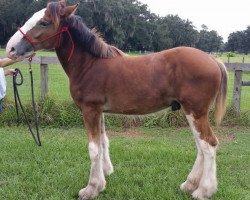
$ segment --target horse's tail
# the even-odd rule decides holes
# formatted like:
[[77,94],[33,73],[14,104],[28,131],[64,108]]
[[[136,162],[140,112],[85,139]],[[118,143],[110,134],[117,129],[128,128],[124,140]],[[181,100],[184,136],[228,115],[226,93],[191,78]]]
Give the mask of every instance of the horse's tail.
[[225,66],[221,61],[215,60],[221,71],[221,81],[219,90],[215,100],[215,119],[216,125],[219,125],[221,122],[225,113],[226,108],[226,104],[227,88],[227,83],[228,77],[227,70]]

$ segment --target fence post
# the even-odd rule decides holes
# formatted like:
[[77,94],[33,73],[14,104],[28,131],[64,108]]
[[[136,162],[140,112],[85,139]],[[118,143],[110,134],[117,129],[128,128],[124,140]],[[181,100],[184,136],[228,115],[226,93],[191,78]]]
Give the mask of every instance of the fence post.
[[233,105],[234,111],[235,111],[237,116],[241,115],[240,114],[240,102],[241,94],[242,78],[242,71],[240,70],[235,70],[234,84],[233,99]]
[[41,99],[43,100],[47,97],[48,93],[48,64],[43,63],[43,59],[42,59],[43,57],[41,56],[40,70],[41,80]]

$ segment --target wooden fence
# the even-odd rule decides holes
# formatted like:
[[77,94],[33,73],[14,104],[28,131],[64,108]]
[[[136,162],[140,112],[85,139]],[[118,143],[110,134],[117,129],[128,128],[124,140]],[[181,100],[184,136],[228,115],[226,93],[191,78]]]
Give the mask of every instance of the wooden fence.
[[[226,66],[228,70],[233,70],[234,72],[234,80],[233,97],[233,107],[237,115],[240,115],[240,110],[241,92],[242,86],[250,86],[250,81],[246,81],[242,81],[242,78],[243,72],[250,71],[250,64],[248,63],[225,63]],[[250,101],[249,104],[250,106]],[[250,78],[248,79],[250,80]]]
[[[234,71],[234,79],[233,100],[233,107],[237,115],[240,115],[240,106],[241,94],[241,90],[243,86],[250,86],[250,79],[249,77],[249,81],[242,81],[242,76],[243,72],[245,72],[250,71],[250,64],[248,63],[225,63],[226,66],[229,71]],[[40,64],[41,84],[40,82],[41,90],[41,98],[43,99],[47,96],[48,92],[48,65],[51,64],[60,64],[58,59],[55,57],[46,57],[40,56],[42,57],[34,57],[32,61],[32,63],[36,64]],[[26,60],[22,62],[25,63],[29,63]]]

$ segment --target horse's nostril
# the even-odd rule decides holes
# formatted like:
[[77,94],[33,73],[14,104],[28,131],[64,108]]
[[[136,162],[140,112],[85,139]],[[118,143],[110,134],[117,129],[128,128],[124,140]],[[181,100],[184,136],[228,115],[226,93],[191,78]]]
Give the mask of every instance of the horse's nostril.
[[11,52],[15,51],[15,48],[13,46],[11,49]]

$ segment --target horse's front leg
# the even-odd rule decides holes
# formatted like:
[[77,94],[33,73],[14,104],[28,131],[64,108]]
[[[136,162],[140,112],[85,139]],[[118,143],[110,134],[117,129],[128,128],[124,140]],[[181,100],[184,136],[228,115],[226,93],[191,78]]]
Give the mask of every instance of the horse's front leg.
[[109,140],[105,130],[105,127],[104,114],[102,114],[101,121],[101,135],[102,139],[103,155],[103,171],[105,176],[108,176],[113,173],[113,167],[112,163],[110,159],[109,150]]
[[88,145],[90,159],[91,161],[91,167],[88,185],[84,188],[79,191],[79,199],[82,200],[91,199],[97,196],[98,196],[99,193],[105,189],[106,182],[103,170],[103,148],[101,132],[101,112],[97,107],[91,106],[84,106],[83,111],[84,120],[86,129],[87,129],[89,146]]

